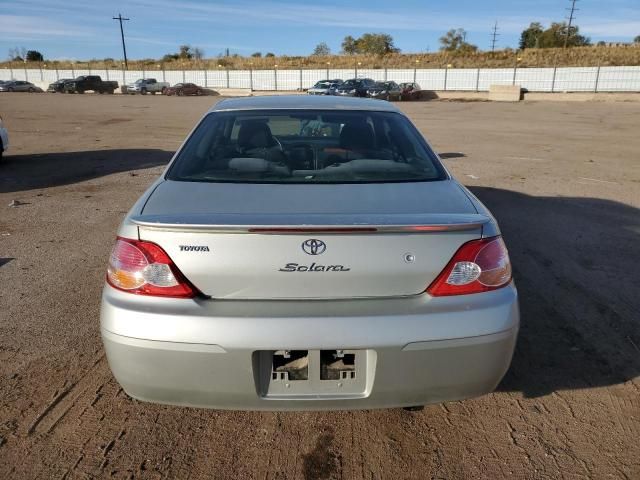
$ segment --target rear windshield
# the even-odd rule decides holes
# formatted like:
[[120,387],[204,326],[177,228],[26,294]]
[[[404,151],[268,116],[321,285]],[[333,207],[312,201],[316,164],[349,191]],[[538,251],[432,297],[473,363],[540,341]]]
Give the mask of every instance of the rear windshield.
[[261,110],[249,111],[215,112],[206,116],[188,140],[167,174],[167,179],[181,181],[256,183],[363,183],[443,180],[446,175],[434,154],[412,124],[401,114],[390,112],[364,111],[314,111]]

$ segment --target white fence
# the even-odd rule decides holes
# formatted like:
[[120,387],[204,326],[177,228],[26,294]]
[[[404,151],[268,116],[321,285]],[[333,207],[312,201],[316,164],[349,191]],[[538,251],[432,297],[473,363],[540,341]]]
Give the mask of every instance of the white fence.
[[398,82],[417,82],[423,90],[487,91],[492,84],[515,84],[533,92],[640,92],[640,66],[624,67],[583,67],[537,68],[467,69],[325,69],[309,70],[305,69],[285,70],[281,69],[267,70],[202,70],[198,71],[142,70],[135,71],[89,69],[56,70],[46,69],[0,69],[0,80],[25,80],[33,82],[52,82],[61,78],[74,78],[80,75],[99,75],[105,80],[115,80],[122,84],[130,83],[139,78],[153,78],[171,83],[189,82],[210,88],[246,88],[254,90],[293,90],[309,88],[318,80],[329,78],[339,78],[368,77],[377,80],[392,80]]

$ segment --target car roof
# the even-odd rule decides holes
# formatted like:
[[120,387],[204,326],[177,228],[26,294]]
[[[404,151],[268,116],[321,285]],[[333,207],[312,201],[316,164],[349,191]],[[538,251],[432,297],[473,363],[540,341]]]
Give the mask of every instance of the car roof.
[[350,97],[299,95],[273,95],[271,96],[261,96],[226,99],[215,104],[209,111],[259,110],[288,109],[313,110],[360,110],[373,111],[400,112],[399,108],[388,102],[380,102],[379,100]]

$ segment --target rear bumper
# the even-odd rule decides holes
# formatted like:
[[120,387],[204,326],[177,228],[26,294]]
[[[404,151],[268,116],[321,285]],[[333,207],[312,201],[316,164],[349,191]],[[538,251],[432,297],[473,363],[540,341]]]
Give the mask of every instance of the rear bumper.
[[[464,308],[461,298],[431,298],[426,295],[407,299],[297,302],[264,302],[167,300],[150,299],[122,293],[105,286],[101,316],[102,334],[108,361],[116,379],[131,397],[153,402],[202,407],[245,410],[307,410],[362,409],[421,405],[478,396],[493,391],[508,368],[516,342],[519,320],[516,290],[512,286],[493,292],[468,297]],[[366,352],[368,358],[366,387],[358,396],[342,395],[339,390],[328,396],[306,395],[274,398],[267,395],[259,377],[256,351],[350,349]]]

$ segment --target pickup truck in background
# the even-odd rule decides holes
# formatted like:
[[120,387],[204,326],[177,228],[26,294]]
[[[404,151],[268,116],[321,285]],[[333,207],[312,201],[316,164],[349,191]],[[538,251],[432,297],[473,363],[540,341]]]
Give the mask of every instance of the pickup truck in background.
[[87,76],[80,76],[70,81],[65,82],[64,89],[66,93],[77,93],[81,94],[87,91],[93,91],[102,94],[104,93],[113,94],[115,90],[119,86],[117,81],[103,81],[100,76],[89,75]]
[[126,88],[126,93],[133,94],[145,94],[150,93],[154,94],[159,93],[165,94],[166,90],[171,85],[167,82],[159,82],[154,78],[147,78],[145,79],[139,79],[134,82],[127,85]]

